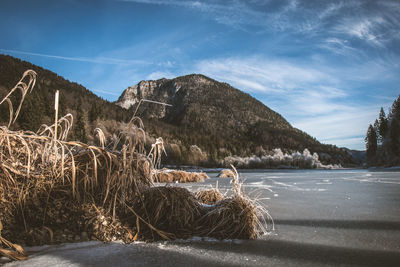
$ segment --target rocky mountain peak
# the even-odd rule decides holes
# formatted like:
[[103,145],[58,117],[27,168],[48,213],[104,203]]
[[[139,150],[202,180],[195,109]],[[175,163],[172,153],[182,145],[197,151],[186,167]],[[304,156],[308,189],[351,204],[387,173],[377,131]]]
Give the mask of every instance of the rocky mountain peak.
[[179,90],[183,87],[187,89],[203,88],[204,87],[211,86],[216,82],[211,79],[203,75],[199,74],[192,74],[184,76],[178,77],[174,79],[168,79],[164,78],[156,80],[144,80],[133,86],[127,87],[119,98],[116,104],[126,109],[128,109],[133,106],[137,103],[142,99],[150,99],[164,102],[169,103],[168,101],[173,99]]

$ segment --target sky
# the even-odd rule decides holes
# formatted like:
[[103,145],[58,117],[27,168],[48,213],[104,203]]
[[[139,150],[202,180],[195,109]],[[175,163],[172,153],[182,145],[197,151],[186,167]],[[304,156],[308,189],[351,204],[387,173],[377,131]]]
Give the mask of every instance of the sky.
[[0,0],[0,53],[14,56],[53,71],[67,79],[81,84],[101,97],[111,101],[117,100],[123,90],[143,80],[175,77],[193,73],[199,73],[229,84],[236,88],[248,93],[282,115],[294,126],[306,132],[324,143],[355,149],[365,149],[364,138],[369,124],[377,118],[381,106],[387,111],[400,92],[400,0],[369,1],[365,0],[332,1],[314,0],[235,0],[231,1],[211,0],[188,1],[166,0],[73,0],[43,1]]

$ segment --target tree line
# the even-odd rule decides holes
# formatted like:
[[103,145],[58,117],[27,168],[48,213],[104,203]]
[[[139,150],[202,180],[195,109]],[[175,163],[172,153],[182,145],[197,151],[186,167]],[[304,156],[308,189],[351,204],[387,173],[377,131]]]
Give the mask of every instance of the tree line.
[[381,107],[378,118],[376,119],[374,123],[369,125],[365,139],[366,145],[367,165],[370,166],[388,166],[387,167],[400,165],[400,95],[393,103],[386,116],[384,109]]

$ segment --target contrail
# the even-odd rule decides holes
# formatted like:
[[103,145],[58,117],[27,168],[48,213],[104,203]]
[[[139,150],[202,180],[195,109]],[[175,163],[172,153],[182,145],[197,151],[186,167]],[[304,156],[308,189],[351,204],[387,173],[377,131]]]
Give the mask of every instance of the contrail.
[[2,49],[0,48],[1,53],[2,52],[20,54],[35,56],[50,58],[72,61],[74,61],[85,62],[103,64],[112,64],[117,65],[124,64],[128,65],[133,64],[152,64],[148,62],[140,60],[126,60],[110,58],[99,57],[95,58],[79,57],[69,57],[54,55],[45,54],[30,52],[20,51],[16,50]]

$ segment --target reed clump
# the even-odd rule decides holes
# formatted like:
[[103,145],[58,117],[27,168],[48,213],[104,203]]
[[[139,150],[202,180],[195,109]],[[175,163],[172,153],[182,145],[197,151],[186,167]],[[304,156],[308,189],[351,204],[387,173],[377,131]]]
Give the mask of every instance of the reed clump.
[[239,180],[239,176],[235,168],[231,164],[233,175],[232,179],[233,187],[233,194],[231,197],[222,199],[211,206],[205,206],[206,212],[198,221],[199,229],[199,235],[213,237],[219,239],[254,239],[267,232],[266,227],[266,222],[264,219],[264,213],[268,214],[265,209],[243,194]]
[[[26,71],[18,83],[0,103],[9,104],[10,118],[8,126],[0,126],[0,254],[13,259],[21,260],[26,258],[22,247],[7,240],[24,245],[36,245],[86,240],[93,239],[107,242],[117,239],[130,242],[140,239],[152,240],[161,239],[187,238],[194,235],[221,238],[255,238],[265,230],[259,220],[260,209],[240,192],[237,176],[234,185],[234,197],[221,199],[212,205],[204,205],[187,189],[169,186],[153,187],[154,174],[156,167],[160,165],[164,142],[159,137],[146,156],[145,147],[146,134],[141,119],[135,116],[110,144],[105,143],[106,138],[100,129],[95,130],[99,140],[99,146],[73,141],[68,141],[67,137],[73,124],[73,116],[69,114],[55,120],[54,125],[44,125],[36,132],[11,130],[26,94],[31,91],[36,81],[36,72]],[[16,92],[21,92],[22,96],[16,112],[9,97]],[[189,178],[176,172],[174,177],[179,176],[179,182],[200,178]],[[206,174],[200,174],[201,179],[206,179]]]
[[234,172],[232,170],[228,169],[224,169],[220,171],[217,177],[220,178],[230,178],[234,177]]
[[[228,198],[224,197],[218,190],[203,190],[195,194],[184,188],[168,186],[152,187],[142,192],[142,196],[133,207],[132,211],[137,218],[137,227],[140,238],[147,240],[186,238],[193,236],[210,237],[221,239],[254,239],[267,232],[264,226],[267,224],[262,220],[264,210],[255,202],[244,196],[240,189],[237,172],[235,170],[234,183],[234,192],[232,196]],[[147,223],[151,221],[151,225]]]
[[[148,240],[186,238],[192,236],[195,230],[197,219],[203,215],[202,206],[191,192],[185,188],[168,186],[163,186],[159,187],[152,187],[143,191],[141,196],[133,206],[133,208],[136,212],[136,216],[140,218],[137,222],[137,228],[141,238]],[[154,231],[154,227],[163,232]],[[147,222],[152,222],[150,226]]]
[[207,189],[199,190],[195,195],[196,199],[197,199],[201,202],[208,205],[213,205],[220,201],[220,200],[224,199],[224,195],[216,188],[209,188],[211,189]]
[[153,175],[153,180],[154,182],[163,183],[169,183],[176,182],[180,183],[197,182],[203,182],[207,179],[209,179],[208,175],[206,173],[202,172],[190,172],[179,170],[164,169],[160,170],[154,170]]

